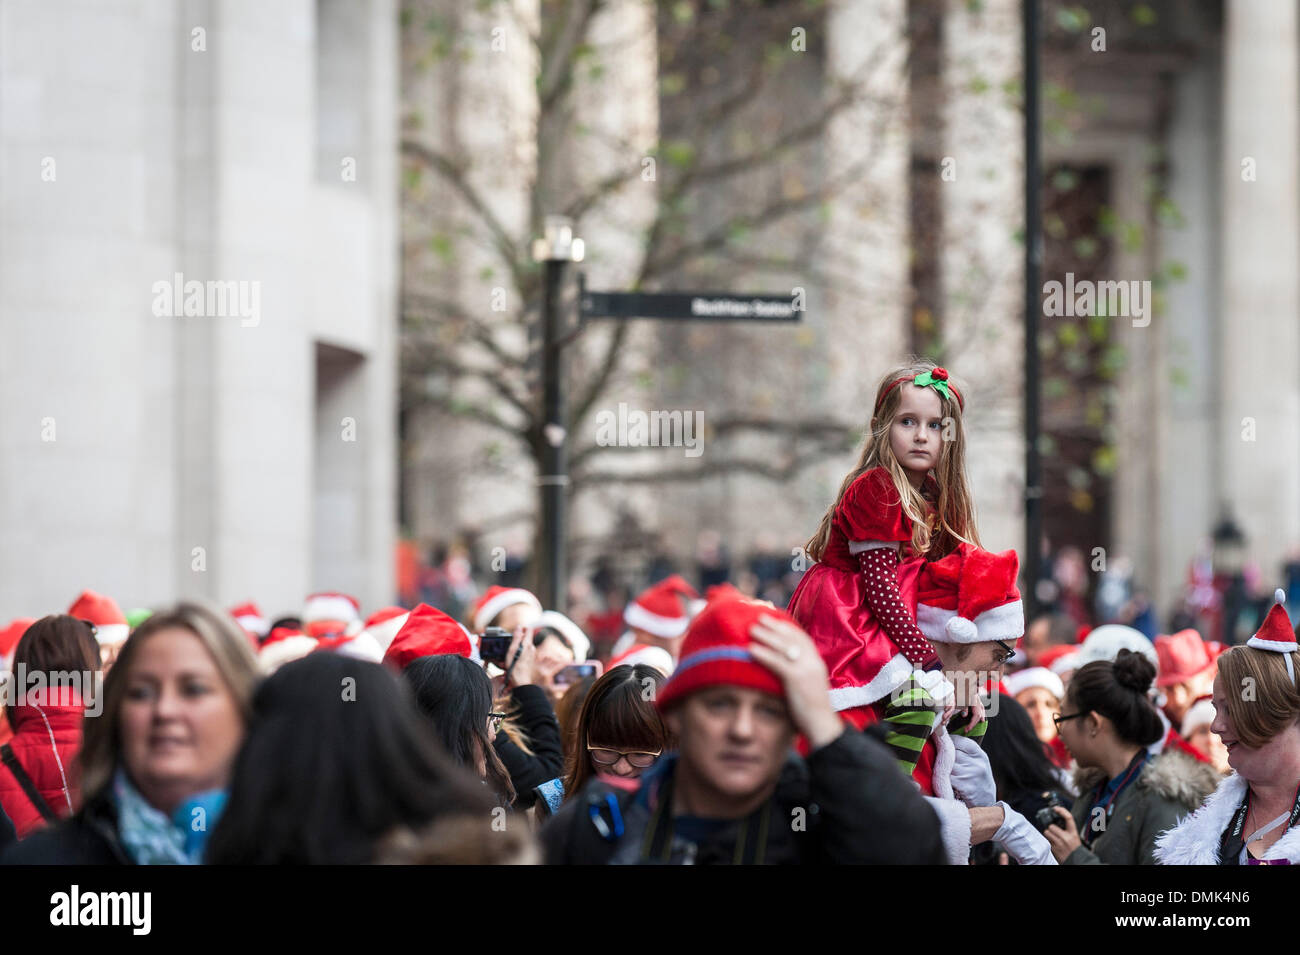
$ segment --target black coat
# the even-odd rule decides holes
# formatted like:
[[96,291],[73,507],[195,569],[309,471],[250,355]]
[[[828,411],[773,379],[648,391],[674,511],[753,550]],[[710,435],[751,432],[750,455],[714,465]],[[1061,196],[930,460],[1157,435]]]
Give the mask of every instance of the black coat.
[[9,846],[0,856],[0,865],[110,865],[133,864],[120,841],[114,808],[108,797],[104,795],[88,803],[77,813],[62,821],[34,832],[24,839]]
[[563,774],[564,756],[559,725],[549,698],[542,688],[530,684],[513,688],[510,695],[516,710],[514,721],[522,732],[533,752],[529,755],[503,732],[497,734],[494,747],[509,775],[517,796],[515,808],[526,809],[533,807],[536,797],[533,788]]
[[[773,864],[945,864],[938,818],[878,739],[848,728],[841,736],[803,760],[791,755],[768,804],[746,819],[718,825],[698,843],[681,838],[658,806],[671,803],[670,786],[676,758],[668,756],[642,777],[642,787],[633,793],[618,790],[596,779],[565,804],[540,832],[548,864],[645,863],[655,861],[702,864],[725,864],[737,861]],[[611,797],[618,805],[617,815],[609,805]]]

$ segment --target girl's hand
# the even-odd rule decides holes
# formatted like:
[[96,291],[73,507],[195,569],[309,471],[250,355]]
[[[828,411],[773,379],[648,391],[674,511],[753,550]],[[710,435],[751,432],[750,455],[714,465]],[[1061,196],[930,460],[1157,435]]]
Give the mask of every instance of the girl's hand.
[[507,683],[512,687],[533,684],[539,681],[536,658],[536,648],[532,641],[532,628],[520,626],[515,630],[512,642],[506,656],[508,663],[506,674]]
[[811,750],[815,750],[837,739],[844,732],[844,724],[830,703],[828,676],[826,667],[811,638],[797,625],[773,616],[764,615],[750,628],[750,636],[754,641],[749,648],[755,659],[778,676],[783,683],[791,718],[797,728],[807,739]]
[[1061,819],[1064,828],[1054,825],[1048,826],[1043,834],[1050,844],[1053,855],[1058,863],[1063,863],[1071,853],[1082,845],[1073,816],[1063,807],[1058,806],[1053,809]]

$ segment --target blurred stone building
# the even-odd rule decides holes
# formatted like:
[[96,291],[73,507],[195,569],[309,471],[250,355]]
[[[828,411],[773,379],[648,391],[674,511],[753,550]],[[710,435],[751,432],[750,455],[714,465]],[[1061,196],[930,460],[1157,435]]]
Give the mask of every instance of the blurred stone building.
[[226,604],[253,598],[271,615],[296,609],[311,589],[345,589],[370,605],[392,601],[395,524],[395,324],[397,281],[397,11],[392,0],[333,0],[47,3],[0,0],[0,541],[0,617],[63,611],[82,587],[111,594],[126,608],[197,594]]

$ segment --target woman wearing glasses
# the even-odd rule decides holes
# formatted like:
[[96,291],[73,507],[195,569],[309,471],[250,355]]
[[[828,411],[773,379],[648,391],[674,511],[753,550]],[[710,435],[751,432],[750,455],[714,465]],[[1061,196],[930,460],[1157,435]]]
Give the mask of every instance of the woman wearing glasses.
[[590,778],[596,775],[630,780],[639,777],[666,750],[672,748],[670,735],[655,706],[655,700],[665,678],[657,668],[644,664],[616,666],[599,678],[588,693],[580,714],[573,750],[569,753],[564,788],[566,798],[582,789]]
[[1165,736],[1164,726],[1148,695],[1157,669],[1144,655],[1121,649],[1114,661],[1102,660],[1087,664],[1074,673],[1056,722],[1061,738],[1079,766],[1074,779],[1079,794],[1071,813],[1057,806],[1058,821],[1043,832],[1060,864],[1153,865],[1156,839],[1202,803],[1218,781],[1210,767],[1175,749],[1164,749],[1154,756],[1150,748]]

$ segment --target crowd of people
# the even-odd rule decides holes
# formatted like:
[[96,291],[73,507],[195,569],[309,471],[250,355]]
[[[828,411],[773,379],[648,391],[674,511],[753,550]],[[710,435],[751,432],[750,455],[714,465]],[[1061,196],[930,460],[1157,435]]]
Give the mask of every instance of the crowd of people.
[[851,863],[1077,865],[1297,863],[1300,859],[1300,652],[1281,590],[1254,637],[1228,648],[1187,629],[1153,638],[1118,623],[1087,630],[1052,612],[1025,622],[1017,554],[981,548],[962,460],[962,396],[943,368],[921,362],[882,379],[864,452],[806,549],[814,560],[785,609],[718,582],[701,593],[675,574],[642,591],[622,609],[623,636],[601,655],[583,628],[521,587],[490,586],[456,618],[430,605],[363,610],[347,593],[312,593],[297,616],[270,621],[251,603],[222,611],[198,602],[124,613],[110,597],[84,591],[65,612],[12,622],[0,635],[6,705],[0,728],[0,864],[398,863],[699,864]]

